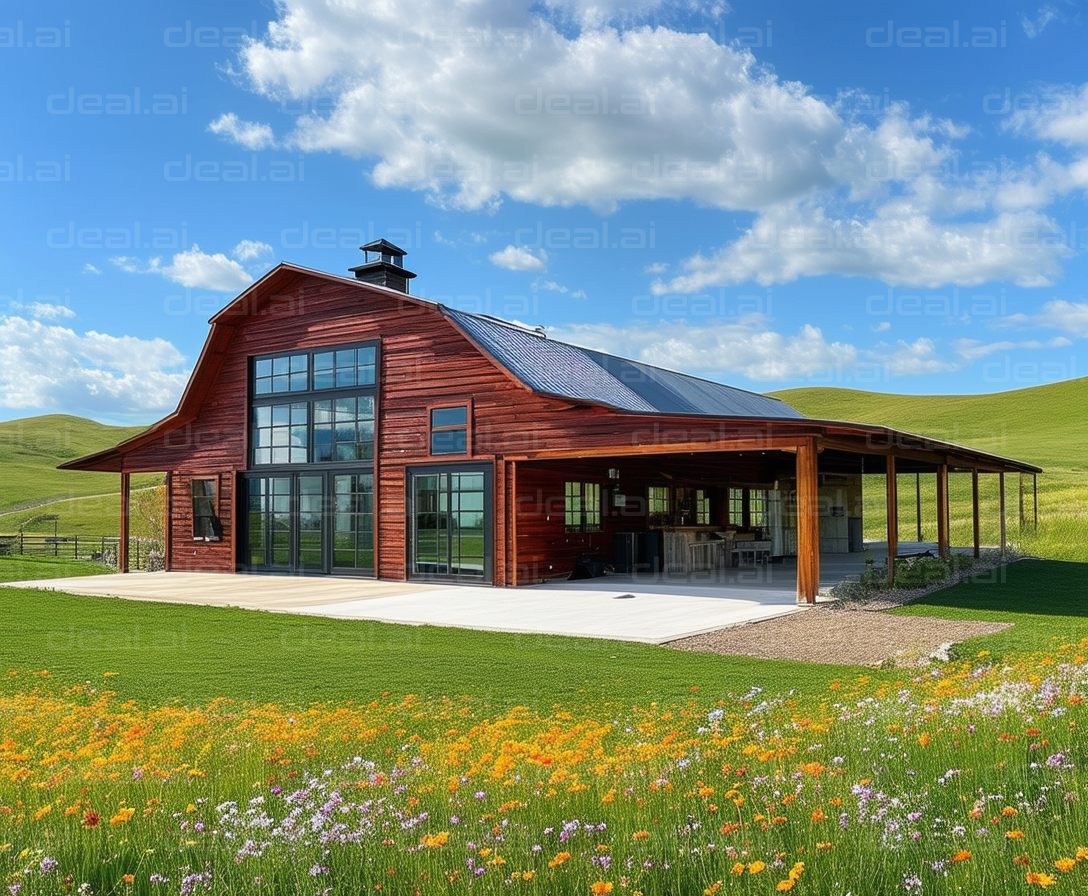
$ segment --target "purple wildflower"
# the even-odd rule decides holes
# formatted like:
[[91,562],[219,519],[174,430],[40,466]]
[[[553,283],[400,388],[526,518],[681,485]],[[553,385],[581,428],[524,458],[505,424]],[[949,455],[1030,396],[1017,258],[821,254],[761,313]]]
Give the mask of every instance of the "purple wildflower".
[[47,856],[42,858],[39,867],[39,873],[44,876],[59,867],[59,862],[54,858]]

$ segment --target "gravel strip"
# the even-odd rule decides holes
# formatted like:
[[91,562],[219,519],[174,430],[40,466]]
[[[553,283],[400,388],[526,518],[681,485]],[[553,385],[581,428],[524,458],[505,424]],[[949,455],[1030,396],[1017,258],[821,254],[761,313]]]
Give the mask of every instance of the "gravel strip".
[[966,639],[994,633],[1007,628],[1012,624],[912,616],[894,616],[881,611],[907,604],[973,575],[986,574],[1002,562],[999,558],[985,559],[953,580],[922,589],[882,592],[878,598],[862,603],[837,602],[817,604],[793,614],[726,628],[670,642],[664,645],[682,650],[828,664],[915,666],[935,660],[947,660],[950,646]]

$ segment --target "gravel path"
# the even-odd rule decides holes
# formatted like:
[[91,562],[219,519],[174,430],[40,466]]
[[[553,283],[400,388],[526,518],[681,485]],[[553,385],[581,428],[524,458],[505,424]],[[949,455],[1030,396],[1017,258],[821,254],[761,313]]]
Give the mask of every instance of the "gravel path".
[[766,620],[722,629],[670,642],[664,646],[685,650],[773,659],[791,659],[804,662],[861,665],[880,665],[890,662],[900,667],[923,664],[931,658],[946,659],[949,646],[967,639],[1001,631],[1012,624],[912,616],[894,616],[882,611],[912,602],[926,595],[948,587],[967,575],[983,573],[1001,562],[996,560],[979,564],[956,579],[926,589],[886,592],[877,600],[862,604],[838,602],[818,604],[799,612]]

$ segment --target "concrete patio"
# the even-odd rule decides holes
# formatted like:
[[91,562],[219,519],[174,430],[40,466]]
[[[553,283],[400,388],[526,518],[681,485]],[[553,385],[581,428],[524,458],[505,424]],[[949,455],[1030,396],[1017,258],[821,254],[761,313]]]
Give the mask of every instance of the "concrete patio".
[[[351,578],[242,575],[172,572],[118,574],[8,583],[8,587],[25,587],[138,600],[221,606],[339,618],[547,635],[567,635],[656,643],[805,610],[810,606],[795,603],[796,566],[788,561],[764,566],[730,568],[672,578],[656,574],[612,576],[578,581],[557,581],[514,589],[415,582],[393,582]],[[864,570],[865,554],[829,554],[821,558],[821,590]],[[866,545],[875,562],[882,563],[887,551],[881,543]],[[934,548],[931,544],[899,544],[902,554]]]

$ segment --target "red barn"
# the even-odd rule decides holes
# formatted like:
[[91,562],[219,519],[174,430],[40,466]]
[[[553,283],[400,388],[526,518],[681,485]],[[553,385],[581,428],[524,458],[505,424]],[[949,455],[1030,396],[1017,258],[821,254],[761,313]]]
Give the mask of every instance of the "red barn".
[[[888,518],[896,520],[896,471],[936,475],[939,549],[948,550],[948,472],[970,471],[975,485],[975,545],[978,550],[978,474],[1040,473],[1033,465],[877,426],[808,419],[777,399],[546,338],[545,333],[411,296],[403,251],[381,239],[364,247],[366,261],[347,278],[281,263],[212,318],[209,336],[177,409],[143,433],[107,450],[66,463],[60,468],[120,472],[122,481],[122,569],[126,569],[128,483],[131,473],[166,471],[168,504],[165,566],[172,570],[327,574],[520,585],[571,572],[580,561],[611,563],[622,571],[682,573],[771,556],[796,556],[798,600],[813,600],[818,589],[820,552],[860,550],[861,475],[887,473]],[[889,552],[896,554],[896,526],[888,526]]]

